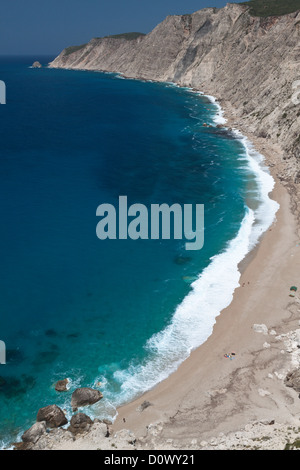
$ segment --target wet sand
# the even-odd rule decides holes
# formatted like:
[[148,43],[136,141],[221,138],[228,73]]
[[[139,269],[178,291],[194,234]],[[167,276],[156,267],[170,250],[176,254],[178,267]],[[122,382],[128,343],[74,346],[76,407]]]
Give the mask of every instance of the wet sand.
[[[277,336],[299,327],[300,305],[295,298],[290,298],[290,286],[299,284],[300,248],[297,219],[291,208],[291,199],[289,194],[273,173],[276,182],[274,190],[270,196],[281,205],[272,227],[264,234],[261,241],[241,266],[240,287],[235,291],[232,303],[217,318],[212,335],[168,378],[138,399],[119,408],[117,418],[113,426],[115,431],[125,428],[134,432],[137,437],[147,436],[147,429],[151,423],[160,423],[160,442],[166,442],[172,439],[173,445],[183,448],[194,442],[208,439],[221,433],[228,433],[240,429],[249,422],[263,420],[272,420],[293,425],[299,424],[300,408],[297,393],[284,385],[283,378],[292,367],[289,353],[281,349]],[[280,152],[274,147],[248,134],[249,139],[253,142],[256,149],[266,157],[266,161],[271,167],[280,165]],[[258,333],[253,328],[253,324],[265,324],[271,334]],[[144,402],[152,404],[140,412],[139,407]],[[232,352],[236,352],[232,360],[223,356]],[[143,440],[147,448],[147,437]]]

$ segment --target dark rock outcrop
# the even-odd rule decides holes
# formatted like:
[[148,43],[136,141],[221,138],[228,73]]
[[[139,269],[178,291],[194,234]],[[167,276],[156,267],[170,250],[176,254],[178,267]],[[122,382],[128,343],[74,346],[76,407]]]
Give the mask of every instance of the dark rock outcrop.
[[63,411],[56,405],[50,405],[39,410],[37,416],[37,422],[41,422],[44,421],[46,422],[46,426],[50,428],[56,428],[62,426],[63,426],[68,423],[68,421]]
[[285,383],[286,386],[289,387],[293,388],[296,392],[300,393],[300,369],[291,372],[286,376]]
[[32,66],[34,68],[42,68],[42,65],[39,63],[41,62],[35,61]]
[[39,439],[46,431],[47,428],[45,420],[44,421],[35,423],[31,428],[30,427],[27,431],[26,430],[22,436],[22,441],[25,443],[31,443],[35,444]]
[[93,423],[93,421],[86,415],[82,413],[78,413],[71,418],[70,425],[68,429],[71,433],[75,434],[75,435],[80,433],[87,432],[90,428]]
[[103,398],[103,396],[101,392],[97,390],[91,388],[85,387],[87,388],[80,388],[75,390],[72,395],[71,404],[73,411],[77,411],[78,408],[81,407],[95,404]]
[[59,380],[55,385],[55,390],[59,392],[62,392],[67,391],[67,386],[69,382],[68,378],[63,380]]

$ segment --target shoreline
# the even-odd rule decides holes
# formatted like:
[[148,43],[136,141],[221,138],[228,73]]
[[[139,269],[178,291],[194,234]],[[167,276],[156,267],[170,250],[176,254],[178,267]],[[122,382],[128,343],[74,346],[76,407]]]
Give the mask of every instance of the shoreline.
[[[168,428],[169,433],[165,433],[165,438],[174,440],[174,435],[184,441],[184,446],[194,439],[210,439],[220,432],[225,433],[239,430],[249,422],[262,419],[271,421],[275,419],[293,425],[299,422],[300,409],[295,403],[298,398],[297,393],[285,387],[282,382],[288,372],[292,369],[289,363],[289,358],[279,351],[278,358],[274,357],[271,348],[263,350],[264,341],[269,341],[270,337],[256,333],[253,329],[253,324],[267,324],[268,330],[281,331],[290,316],[285,306],[289,303],[289,286],[295,278],[296,273],[290,277],[291,283],[287,282],[284,289],[286,295],[275,316],[269,306],[267,314],[262,315],[257,306],[251,317],[245,318],[245,312],[240,319],[238,314],[246,307],[249,311],[249,289],[256,298],[255,292],[259,291],[258,305],[264,304],[264,294],[272,284],[260,288],[257,283],[271,266],[273,246],[281,244],[282,238],[287,239],[284,226],[289,225],[289,240],[298,241],[289,223],[294,217],[291,213],[285,214],[290,199],[283,188],[276,188],[275,192],[282,205],[276,221],[262,239],[253,257],[244,268],[241,277],[241,286],[235,291],[232,303],[218,316],[211,336],[184,361],[172,375],[138,399],[118,409],[118,416],[112,427],[116,432],[125,427],[129,429],[139,438],[147,438],[149,424],[157,423],[161,426]],[[241,394],[238,389],[239,407],[246,412],[228,415],[228,405],[235,411],[235,401],[225,404],[225,396],[233,385],[230,381],[244,369],[252,375],[257,372],[262,381],[257,381],[257,390],[252,390],[251,398],[241,399]],[[273,408],[270,404],[269,394],[273,394],[272,387],[280,404],[281,395],[285,394],[291,409],[289,413],[278,414],[278,405]],[[272,360],[262,377],[260,363],[256,369],[251,357],[261,353],[264,357],[262,362],[266,364]],[[267,374],[273,374],[278,360],[282,378],[273,384]],[[224,358],[225,353],[231,352],[231,348],[237,353],[233,361]],[[243,391],[247,397],[248,385],[253,386],[255,382],[243,383]],[[146,401],[152,404],[141,413],[138,409]],[[267,392],[265,396],[260,396],[259,391],[262,386]],[[219,409],[216,417],[211,415],[216,405]],[[188,430],[182,430],[182,423],[189,429],[189,437],[185,437]],[[179,427],[175,419],[178,414],[182,422]],[[223,416],[219,414],[223,407],[226,411]],[[193,424],[198,416],[199,420],[195,428]],[[300,323],[295,319],[295,328]],[[271,382],[265,387],[262,382]],[[180,436],[175,435],[178,427]],[[205,427],[201,433],[201,423]],[[205,422],[202,416],[203,411],[205,415]],[[262,406],[266,401],[266,409]],[[284,266],[285,272],[288,267]]]
[[[226,420],[216,426],[216,418],[206,414],[208,409],[213,410],[215,406],[208,401],[222,401],[231,385],[230,379],[241,367],[240,353],[236,353],[234,361],[225,360],[224,355],[232,349],[241,351],[249,338],[255,343],[247,349],[248,358],[262,351],[258,347],[260,341],[267,338],[253,332],[253,324],[269,324],[269,328],[275,326],[281,330],[287,322],[290,313],[286,306],[291,303],[288,297],[289,283],[285,285],[286,299],[277,299],[276,290],[273,299],[276,315],[264,315],[259,313],[259,306],[262,307],[262,296],[272,287],[272,283],[262,288],[259,284],[263,274],[273,269],[273,274],[277,275],[291,268],[290,285],[296,280],[297,272],[295,259],[291,265],[288,258],[284,267],[279,261],[290,252],[290,257],[300,259],[299,252],[295,247],[299,238],[298,214],[292,211],[292,198],[277,176],[278,166],[282,165],[279,148],[245,131],[244,126],[236,122],[236,116],[227,109],[223,110],[226,116],[226,127],[237,127],[252,144],[255,149],[264,156],[264,161],[275,181],[275,186],[269,198],[279,202],[280,206],[273,224],[263,235],[257,244],[238,265],[241,273],[240,287],[235,290],[231,304],[220,313],[209,338],[201,345],[166,379],[151,390],[129,403],[118,408],[118,415],[112,427],[117,431],[125,427],[131,430],[146,443],[152,440],[148,427],[153,428],[153,423],[157,423],[158,433],[174,443],[177,425],[176,415],[181,417],[178,421],[183,421],[190,429],[198,414],[200,418],[197,432],[193,431],[187,438],[181,428],[178,438],[187,445],[187,441],[211,438],[219,432],[226,433],[236,431],[251,421],[260,420],[259,412],[263,415],[263,419],[271,420],[277,416],[276,406],[273,410],[268,402],[265,410],[255,403],[252,411],[236,416],[233,412],[231,425],[225,424],[228,419],[228,408],[226,412]],[[281,352],[278,359],[282,370],[282,360],[285,364],[284,373],[273,388],[277,395],[286,394],[288,402],[292,404],[290,413],[280,416],[280,421],[294,424],[298,422],[296,416],[300,413],[294,405],[298,397],[295,391],[286,388],[283,382],[286,375],[292,368],[287,357]],[[252,289],[253,305],[257,296],[258,305],[247,320],[247,331],[238,316],[238,312],[249,306],[249,297],[244,293]],[[253,402],[268,401],[269,391],[261,398],[257,390],[257,397],[253,391]],[[200,433],[201,410],[205,410],[205,430]],[[244,359],[243,366],[253,373],[257,370],[254,364],[248,365]],[[274,265],[272,253],[276,247],[278,251],[278,264]],[[143,402],[152,403],[142,413],[138,411]],[[251,400],[242,401],[241,407],[247,408],[253,404]],[[262,355],[273,356],[266,345]],[[255,283],[256,296],[251,286]],[[224,370],[231,374],[223,376]],[[239,337],[238,341],[234,341],[235,335]],[[214,356],[217,363],[211,363]],[[236,326],[238,332],[232,333]],[[280,249],[282,241],[285,247]],[[299,323],[295,319],[295,328]],[[186,399],[191,394],[193,398]]]
[[[239,429],[250,421],[258,419],[258,410],[262,412],[263,418],[272,421],[276,413],[269,404],[264,411],[261,404],[268,399],[270,391],[262,397],[259,393],[254,401],[241,401],[240,409],[246,408],[246,413],[230,416],[227,395],[232,385],[229,381],[242,369],[251,369],[251,376],[255,371],[254,363],[249,366],[249,359],[260,351],[261,341],[268,339],[252,330],[253,323],[266,323],[270,328],[286,320],[286,310],[283,306],[274,317],[269,312],[265,317],[257,311],[264,293],[271,288],[271,284],[259,286],[262,276],[273,268],[276,273],[288,268],[279,263],[275,267],[272,258],[272,250],[277,249],[277,260],[282,259],[284,253],[293,249],[298,239],[296,217],[291,210],[291,198],[273,170],[278,168],[280,150],[273,148],[263,139],[259,139],[239,126],[234,115],[222,107],[222,117],[224,111],[226,116],[225,128],[237,128],[253,144],[253,148],[263,156],[265,166],[269,168],[275,183],[275,187],[269,197],[281,204],[271,227],[261,236],[259,241],[239,264],[238,268],[241,274],[239,287],[235,290],[232,302],[216,318],[212,333],[204,343],[191,352],[190,356],[181,363],[175,372],[138,398],[118,408],[118,415],[112,426],[112,433],[128,429],[139,439],[140,448],[185,448],[199,445],[199,440],[208,439],[221,432],[228,433]],[[241,320],[238,312],[249,306],[249,295],[257,306],[248,319],[243,312]],[[278,394],[290,392],[290,401],[295,400],[295,392],[287,390],[281,382],[281,387],[275,387]],[[234,360],[225,359],[223,355],[232,349],[237,352]],[[293,411],[286,421],[294,424],[297,412]],[[295,271],[290,283],[285,286],[285,290],[297,281]],[[212,412],[217,407],[220,421],[216,424],[217,418]],[[82,449],[88,446],[89,437],[87,433]],[[146,402],[150,404],[142,412],[140,406]],[[245,347],[245,342],[253,341],[252,347]],[[263,354],[271,353],[271,349],[264,348]],[[280,248],[282,241],[290,248]],[[220,410],[223,406],[225,415],[220,417]],[[255,405],[252,410],[247,409],[251,404]],[[235,409],[235,400],[231,405]],[[282,353],[279,362],[283,361]],[[199,430],[203,423],[203,431]],[[205,414],[205,420],[200,417]],[[293,256],[300,254],[296,251]],[[156,440],[159,435],[159,444]]]
[[[267,205],[272,206],[273,201],[275,204],[271,211],[273,215],[271,216],[272,222],[268,221],[264,224],[260,220],[259,227],[263,234],[255,234],[255,222],[251,229],[251,233],[249,239],[249,250],[241,260],[237,264],[237,269],[239,278],[247,266],[254,257],[261,241],[267,231],[273,224],[276,219],[276,214],[280,206],[276,198],[271,197],[276,185],[276,181],[273,175],[269,172],[269,168],[265,163],[265,158],[263,154],[257,150],[247,136],[243,134],[239,130],[228,126],[228,119],[224,117],[225,112],[215,97],[184,85],[180,85],[174,82],[160,82],[156,82],[165,85],[170,85],[184,90],[189,93],[207,98],[216,108],[215,115],[213,119],[214,127],[220,127],[233,135],[236,140],[240,140],[247,156],[249,167],[255,176],[258,186],[258,192],[260,196],[260,208]],[[214,326],[213,324],[212,331],[204,341],[189,352],[189,355],[165,378],[156,383],[155,385],[129,401],[117,407],[117,413],[113,421],[118,420],[118,410],[130,404],[136,402],[142,397],[146,396],[148,392],[155,389],[163,382],[168,380],[186,360],[188,360],[191,354],[205,343],[213,333]],[[231,244],[238,239],[247,216],[245,214],[240,230],[234,239],[229,240],[224,254],[230,251],[235,251],[230,248]],[[266,181],[262,181],[261,176],[263,173],[270,175],[271,183],[273,189],[269,191],[264,191],[266,185]],[[236,288],[233,288],[231,301],[225,307],[220,309],[219,313],[214,317],[214,321],[231,305]],[[181,305],[196,289],[196,287],[190,291],[190,292],[176,308],[172,318],[174,318],[178,309]],[[259,170],[253,168],[254,161]],[[125,79],[132,79],[129,77],[121,76]],[[203,273],[199,273],[198,281]],[[154,82],[147,80],[143,79],[144,82]],[[137,77],[132,80],[139,80]],[[257,210],[253,210],[256,215]],[[255,156],[250,154],[254,152]],[[266,213],[266,206],[264,211]],[[221,255],[220,252],[217,256]]]

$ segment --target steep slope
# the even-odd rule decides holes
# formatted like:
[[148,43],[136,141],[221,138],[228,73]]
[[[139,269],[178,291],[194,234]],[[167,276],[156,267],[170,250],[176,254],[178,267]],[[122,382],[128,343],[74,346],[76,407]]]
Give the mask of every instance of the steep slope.
[[282,158],[285,162],[285,171],[279,175],[291,184],[300,184],[300,103],[300,10],[283,16],[266,17],[254,17],[249,12],[249,7],[241,4],[229,4],[221,9],[207,8],[190,15],[176,16],[169,16],[149,34],[128,41],[122,37],[95,39],[70,53],[68,49],[63,51],[50,65],[51,67],[77,69],[97,70],[123,73],[126,77],[164,81],[172,81],[184,86],[189,86],[214,95],[224,104],[228,103],[235,109],[237,117],[243,118],[253,133],[257,136],[279,144],[282,151]]
[[300,0],[247,0],[249,1],[242,3],[250,7],[250,13],[254,16],[262,16],[262,17],[283,15],[294,12],[300,8]]

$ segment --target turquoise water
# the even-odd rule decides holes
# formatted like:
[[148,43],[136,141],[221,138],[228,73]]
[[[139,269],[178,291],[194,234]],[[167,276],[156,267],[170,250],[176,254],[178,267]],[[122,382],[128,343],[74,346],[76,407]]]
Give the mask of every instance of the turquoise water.
[[[229,302],[239,278],[237,265],[256,241],[266,223],[265,212],[272,218],[267,195],[273,183],[261,169],[259,158],[240,135],[215,127],[218,107],[209,98],[169,84],[145,83],[102,73],[30,68],[31,58],[7,59],[0,60],[0,77],[7,85],[7,105],[1,107],[1,160],[0,175],[1,235],[1,291],[0,338],[7,344],[7,365],[0,367],[0,441],[17,434],[34,422],[38,408],[55,403],[70,412],[70,395],[77,386],[99,386],[105,397],[100,403],[86,410],[91,416],[114,416],[118,405],[131,399],[169,375],[194,347],[198,346],[209,336],[216,316]],[[201,251],[185,251],[184,240],[99,240],[96,236],[96,209],[102,202],[117,205],[119,195],[127,195],[129,205],[137,202],[149,207],[153,203],[205,204],[205,245]],[[67,377],[71,380],[70,391],[64,394],[55,393],[52,383]]]

